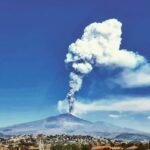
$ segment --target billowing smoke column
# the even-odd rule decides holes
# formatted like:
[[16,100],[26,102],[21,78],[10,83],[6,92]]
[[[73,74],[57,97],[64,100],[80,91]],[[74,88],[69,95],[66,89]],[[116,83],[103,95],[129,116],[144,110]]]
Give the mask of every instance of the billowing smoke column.
[[[69,112],[70,114],[73,110],[73,109],[75,98],[75,93],[80,90],[81,86],[82,86],[82,82],[84,75],[91,71],[92,70],[92,66],[89,64],[85,62],[81,63],[73,63],[72,66],[75,70],[73,70],[75,71],[70,73],[70,78],[69,85],[70,89],[68,93],[66,98],[67,98],[69,105]],[[79,70],[79,66],[80,68],[81,69],[81,67],[83,67],[82,69],[83,70]]]
[[70,81],[69,82],[70,90],[67,95],[67,99],[69,104],[69,113],[71,113],[73,109],[75,98],[74,96],[77,91],[79,91],[80,88],[82,84],[82,77],[80,75],[73,72],[71,72],[70,75]]
[[91,72],[94,67],[106,66],[104,67],[110,66],[122,68],[133,69],[137,67],[139,65],[145,62],[145,60],[143,56],[138,55],[138,54],[131,51],[128,51],[124,49],[120,49],[121,40],[121,36],[122,32],[121,29],[122,23],[115,19],[110,19],[100,23],[93,23],[87,26],[84,30],[84,32],[81,38],[76,40],[76,41],[69,46],[69,48],[65,61],[66,64],[71,64],[73,70],[70,74],[70,78],[69,85],[70,89],[66,97],[68,101],[69,105],[69,112],[72,113],[74,107],[75,95],[80,89],[82,85],[83,79],[85,75]]

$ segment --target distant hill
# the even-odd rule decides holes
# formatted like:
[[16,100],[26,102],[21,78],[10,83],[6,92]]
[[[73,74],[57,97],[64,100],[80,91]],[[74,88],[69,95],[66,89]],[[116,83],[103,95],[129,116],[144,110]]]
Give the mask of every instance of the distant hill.
[[0,128],[0,133],[2,133],[4,135],[14,135],[33,134],[44,134],[48,135],[61,134],[69,134],[74,135],[72,134],[99,136],[107,137],[112,138],[124,139],[135,140],[137,136],[138,139],[140,139],[140,136],[142,140],[146,139],[150,139],[150,135],[136,130],[126,128],[122,128],[118,126],[104,122],[100,121],[101,122],[92,122],[85,120],[79,118],[73,115],[66,113],[67,114],[62,114],[55,116],[50,117],[40,120],[11,126],[2,128]]

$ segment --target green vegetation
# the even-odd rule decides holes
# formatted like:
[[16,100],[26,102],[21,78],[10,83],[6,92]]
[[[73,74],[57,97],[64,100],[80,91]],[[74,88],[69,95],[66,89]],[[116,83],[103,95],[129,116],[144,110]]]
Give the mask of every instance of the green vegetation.
[[52,146],[51,149],[52,150],[91,150],[92,145],[88,144],[85,145],[81,144],[74,143],[72,144],[57,144]]

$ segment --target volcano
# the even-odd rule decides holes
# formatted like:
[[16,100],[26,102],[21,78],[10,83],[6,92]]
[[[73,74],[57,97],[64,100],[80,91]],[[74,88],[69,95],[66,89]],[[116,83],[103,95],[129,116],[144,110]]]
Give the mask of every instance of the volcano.
[[55,116],[50,117],[43,119],[31,122],[19,124],[2,128],[0,128],[0,132],[3,136],[6,135],[6,136],[11,135],[20,135],[39,134],[51,135],[60,134],[79,135],[84,135],[99,136],[113,138],[118,137],[123,139],[124,138],[123,136],[124,134],[126,138],[127,136],[125,135],[130,134],[135,135],[134,137],[137,135],[143,137],[143,138],[146,137],[146,139],[150,139],[150,135],[143,132],[138,131],[133,129],[124,128],[108,123],[100,121],[98,122],[91,122],[77,117],[71,114],[67,113],[66,114],[62,114]]

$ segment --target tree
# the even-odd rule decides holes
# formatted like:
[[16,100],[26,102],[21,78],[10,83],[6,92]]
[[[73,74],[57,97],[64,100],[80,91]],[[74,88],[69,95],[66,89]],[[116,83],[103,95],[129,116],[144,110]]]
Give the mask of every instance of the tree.
[[141,143],[138,145],[138,149],[136,150],[146,150],[146,147]]

